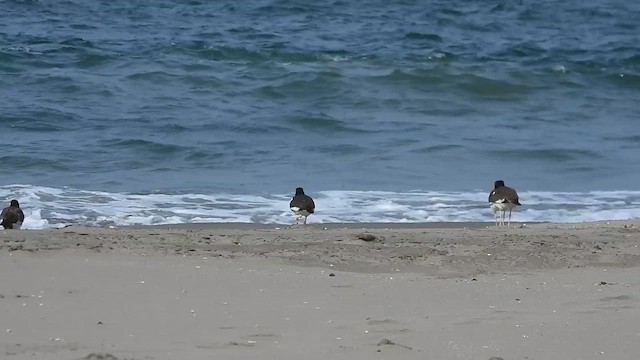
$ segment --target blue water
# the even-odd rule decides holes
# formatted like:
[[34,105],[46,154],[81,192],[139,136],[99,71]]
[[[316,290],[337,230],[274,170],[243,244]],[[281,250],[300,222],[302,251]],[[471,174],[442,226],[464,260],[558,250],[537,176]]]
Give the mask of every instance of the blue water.
[[640,109],[640,3],[625,1],[439,1],[401,0],[360,2],[338,1],[147,1],[0,1],[0,201],[19,198],[34,228],[66,223],[115,224],[215,221],[290,222],[288,199],[298,185],[319,200],[315,222],[402,221],[491,221],[485,198],[497,178],[518,189],[523,205],[515,219],[526,221],[578,221],[640,217]]

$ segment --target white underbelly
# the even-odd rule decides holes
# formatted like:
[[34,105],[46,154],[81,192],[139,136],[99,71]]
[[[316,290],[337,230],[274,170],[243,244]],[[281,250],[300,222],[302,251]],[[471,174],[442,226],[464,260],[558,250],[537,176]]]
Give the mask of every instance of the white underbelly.
[[499,211],[503,211],[510,210],[516,207],[517,205],[513,203],[509,203],[506,202],[502,203],[490,203],[490,205],[491,209],[495,212]]
[[307,216],[310,214],[307,210],[301,209],[297,207],[293,207],[289,208],[297,215],[302,216]]

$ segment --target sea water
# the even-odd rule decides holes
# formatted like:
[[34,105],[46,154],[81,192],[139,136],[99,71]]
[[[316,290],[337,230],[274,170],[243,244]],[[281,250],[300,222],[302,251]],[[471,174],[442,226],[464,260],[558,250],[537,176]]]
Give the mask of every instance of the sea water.
[[27,215],[24,228],[43,228],[68,224],[114,225],[201,222],[292,223],[288,203],[298,185],[316,200],[317,210],[309,222],[380,222],[493,221],[487,198],[495,180],[501,179],[519,191],[522,205],[512,217],[518,221],[585,221],[640,218],[640,40],[640,3],[625,1],[460,1],[395,0],[366,2],[282,0],[214,1],[0,1],[0,202],[18,198]]

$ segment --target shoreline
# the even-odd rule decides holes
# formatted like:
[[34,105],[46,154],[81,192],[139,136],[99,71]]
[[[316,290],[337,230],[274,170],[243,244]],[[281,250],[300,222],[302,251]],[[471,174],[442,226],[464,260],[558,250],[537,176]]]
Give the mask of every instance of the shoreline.
[[84,248],[97,252],[202,256],[226,258],[256,257],[303,266],[322,266],[345,271],[362,272],[414,272],[443,277],[470,276],[476,274],[526,272],[527,271],[591,266],[640,267],[640,220],[579,223],[544,223],[526,224],[514,223],[511,228],[498,228],[492,223],[385,223],[311,224],[306,226],[218,223],[109,227],[72,226],[60,229],[5,231],[0,234],[0,250],[36,252],[40,251]]

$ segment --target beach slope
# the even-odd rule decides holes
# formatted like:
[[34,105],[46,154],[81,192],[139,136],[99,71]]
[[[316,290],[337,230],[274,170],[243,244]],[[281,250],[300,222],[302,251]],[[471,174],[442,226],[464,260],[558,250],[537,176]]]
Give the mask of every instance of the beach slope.
[[634,220],[575,224],[533,224],[504,230],[489,224],[342,224],[301,226],[233,224],[199,224],[117,228],[77,227],[32,231],[5,231],[0,234],[0,354],[7,359],[252,359],[489,359],[494,356],[506,359],[634,359],[640,353],[638,319],[640,315],[640,249],[640,222]]

